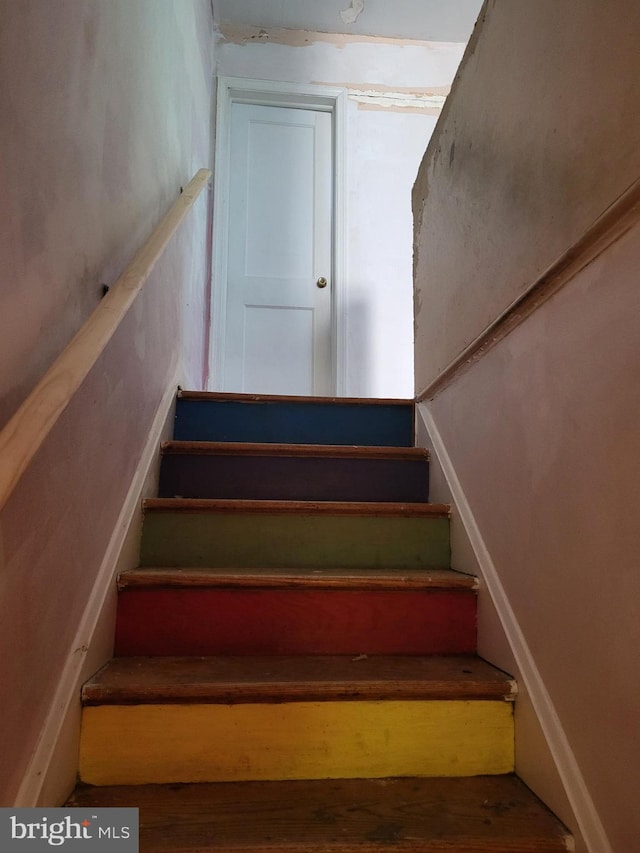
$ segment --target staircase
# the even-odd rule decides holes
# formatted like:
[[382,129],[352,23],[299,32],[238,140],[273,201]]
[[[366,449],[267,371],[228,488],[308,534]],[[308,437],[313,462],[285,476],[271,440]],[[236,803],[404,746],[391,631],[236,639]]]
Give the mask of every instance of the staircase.
[[428,503],[428,454],[414,446],[414,410],[409,401],[367,401],[256,397],[182,392],[177,403],[175,440],[163,446],[159,498],[146,501],[139,568],[120,575],[114,659],[85,686],[79,784],[70,801],[71,806],[140,806],[141,851],[293,851],[307,853],[398,851],[537,852],[573,849],[566,830],[514,775],[513,680],[476,656],[476,580],[449,569],[449,507]]

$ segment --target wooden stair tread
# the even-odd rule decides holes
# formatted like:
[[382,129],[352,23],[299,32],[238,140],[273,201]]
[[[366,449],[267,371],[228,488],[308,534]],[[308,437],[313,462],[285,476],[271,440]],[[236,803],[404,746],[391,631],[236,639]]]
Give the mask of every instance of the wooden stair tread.
[[378,853],[382,848],[389,853],[413,851],[423,853],[552,853],[574,849],[566,829],[520,781],[512,776],[484,776],[469,778],[413,778],[378,780],[343,780],[287,782],[260,782],[93,787],[78,785],[67,805],[81,807],[138,807],[140,811],[140,850],[144,853],[183,853],[283,851],[294,853]]
[[333,568],[298,570],[287,568],[277,569],[234,568],[142,567],[122,572],[118,579],[118,589],[123,589],[139,587],[169,587],[178,588],[201,587],[234,588],[316,588],[333,589],[432,590],[436,589],[474,591],[478,588],[478,578],[448,569],[349,569]]
[[450,508],[449,504],[365,502],[313,501],[215,499],[156,498],[143,500],[144,512],[185,512],[229,513],[234,512],[248,514],[326,515],[345,516],[450,518]]
[[357,405],[386,406],[393,405],[413,407],[414,403],[413,399],[399,398],[361,398],[283,395],[267,395],[243,393],[192,391],[178,390],[178,399],[224,402],[268,403],[277,402],[313,404],[325,405],[329,403],[339,405]]
[[342,656],[136,657],[115,658],[83,687],[84,704],[129,704],[191,702],[231,703],[379,699],[514,699],[515,685],[509,676],[475,656],[423,656]]
[[429,460],[429,451],[423,448],[337,445],[258,443],[248,442],[178,441],[164,441],[161,447],[161,452],[166,455],[213,455],[272,456],[322,458],[329,457],[404,460]]

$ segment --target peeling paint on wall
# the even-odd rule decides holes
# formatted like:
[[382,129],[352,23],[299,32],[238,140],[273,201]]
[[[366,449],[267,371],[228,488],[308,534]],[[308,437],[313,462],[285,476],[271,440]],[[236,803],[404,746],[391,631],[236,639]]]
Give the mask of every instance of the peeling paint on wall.
[[[450,93],[451,85],[437,86],[436,85],[423,87],[415,86],[390,86],[377,83],[363,82],[332,82],[331,85],[335,86],[339,86],[355,93],[366,91],[374,93],[378,95],[397,95],[401,97],[413,95],[422,96],[440,96],[444,99]],[[311,81],[320,85],[328,85],[328,84],[317,81]]]
[[379,109],[400,109],[406,111],[426,111],[430,114],[439,114],[446,100],[445,96],[427,94],[390,92],[382,93],[369,89],[364,90],[351,90],[348,94],[349,99],[358,103],[360,108]]
[[240,45],[252,43],[270,43],[286,45],[292,47],[307,47],[317,43],[329,43],[341,48],[351,44],[389,45],[397,47],[412,47],[421,46],[436,51],[443,51],[451,48],[455,43],[380,37],[286,29],[287,28],[272,28],[268,29],[243,25],[238,25],[222,22],[220,30],[223,38],[226,42]]
[[347,9],[340,12],[340,16],[345,24],[350,24],[355,23],[362,12],[364,8],[364,0],[351,0],[350,6]]
[[440,114],[450,90],[450,86],[416,87],[391,87],[378,84],[334,83],[322,83],[318,81],[312,81],[318,85],[326,85],[339,86],[347,90],[349,99],[358,103],[359,109],[375,110],[379,109],[400,112],[418,112],[436,116]]
[[432,116],[439,116],[442,110],[441,106],[436,107],[415,105],[411,106],[401,105],[397,105],[392,102],[388,102],[376,103],[372,101],[358,103],[358,109],[365,111],[379,111],[412,114],[420,114]]

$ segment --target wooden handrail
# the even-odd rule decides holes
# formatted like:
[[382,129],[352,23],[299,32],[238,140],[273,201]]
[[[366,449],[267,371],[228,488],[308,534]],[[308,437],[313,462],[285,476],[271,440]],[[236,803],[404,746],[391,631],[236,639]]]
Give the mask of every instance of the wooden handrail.
[[211,177],[211,170],[201,169],[195,175],[97,307],[2,430],[0,434],[0,511],[4,506],[20,478],[79,387],[95,364],[146,281],[171,238]]

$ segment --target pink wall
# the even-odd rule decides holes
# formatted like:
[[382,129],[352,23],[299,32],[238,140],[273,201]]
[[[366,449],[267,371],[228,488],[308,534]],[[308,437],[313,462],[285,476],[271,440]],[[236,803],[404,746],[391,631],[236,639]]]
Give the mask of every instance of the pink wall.
[[614,851],[632,851],[640,837],[640,814],[635,803],[640,784],[640,745],[637,738],[640,703],[638,651],[640,647],[640,573],[637,568],[640,485],[635,461],[640,454],[640,336],[638,332],[640,297],[636,274],[640,264],[640,230],[637,226],[429,404],[504,588],[545,683]]
[[0,255],[3,259],[0,289],[0,426],[8,418],[100,300],[102,282],[110,285],[179,191],[201,165],[209,165],[210,101],[212,66],[211,16],[209,0],[110,0],[106,3],[89,0],[4,0],[0,33],[0,161],[1,199]]
[[[5,422],[98,302],[102,283],[112,284],[193,173],[210,162],[213,47],[210,0],[109,0],[108,4],[81,0],[21,0],[3,3],[0,36],[0,151],[2,228],[0,232],[0,425]],[[192,387],[203,387],[206,357],[208,195],[205,191],[170,245],[136,303],[33,462],[0,515],[0,719],[0,804],[12,804],[40,732],[99,568],[163,394],[176,377]]]
[[[635,800],[640,781],[638,649],[640,645],[640,574],[637,569],[639,490],[635,461],[640,453],[640,357],[638,269],[640,265],[640,227],[638,223],[503,338],[486,349],[452,381],[425,397],[424,408],[432,419],[467,504],[462,512],[478,543],[481,567],[487,567],[482,596],[492,594],[513,648],[517,648],[571,807],[554,795],[556,780],[539,769],[532,746],[520,741],[517,770],[561,815],[578,836],[578,849],[601,853],[636,850],[640,833],[640,815]],[[640,175],[640,115],[633,105],[640,64],[635,35],[640,29],[640,5],[621,0],[615,8],[590,0],[489,2],[423,162],[414,193],[416,221],[416,388],[427,388],[456,357],[623,193]]]

